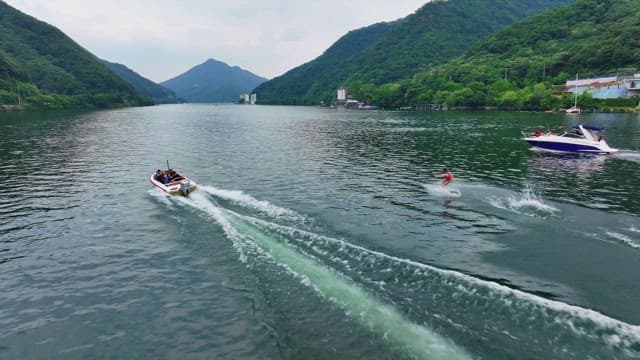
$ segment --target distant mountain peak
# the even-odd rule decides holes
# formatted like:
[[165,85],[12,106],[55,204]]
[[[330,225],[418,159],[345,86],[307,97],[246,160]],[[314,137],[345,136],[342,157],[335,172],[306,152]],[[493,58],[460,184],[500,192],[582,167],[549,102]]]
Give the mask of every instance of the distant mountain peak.
[[202,63],[193,67],[184,73],[166,81],[160,84],[174,91],[177,96],[189,102],[205,103],[206,102],[236,102],[241,94],[248,93],[267,79],[254,74],[249,71],[237,66],[231,66],[223,62],[210,57]]

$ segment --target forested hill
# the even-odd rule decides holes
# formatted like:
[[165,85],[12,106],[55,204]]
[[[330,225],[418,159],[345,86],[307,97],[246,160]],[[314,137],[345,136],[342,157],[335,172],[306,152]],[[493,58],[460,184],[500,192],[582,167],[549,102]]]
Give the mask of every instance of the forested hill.
[[142,76],[124,65],[110,62],[105,60],[101,60],[108,68],[132,85],[138,95],[149,97],[157,104],[177,103],[179,100],[173,91],[158,84]]
[[[409,78],[417,72],[444,63],[453,58],[462,54],[477,42],[486,38],[497,31],[514,22],[545,10],[570,3],[572,0],[450,0],[429,2],[412,14],[396,23],[378,38],[371,41],[357,53],[348,57],[328,51],[316,59],[262,85],[256,91],[259,103],[284,104],[315,104],[322,100],[330,100],[335,96],[336,87],[363,84],[379,85],[385,83]],[[345,37],[339,41],[342,47],[358,47],[355,37]],[[335,64],[335,68],[330,70],[321,64]],[[359,30],[366,32],[371,30],[366,28]]]
[[176,95],[187,102],[198,103],[233,102],[237,102],[241,94],[248,93],[257,86],[267,80],[237,66],[230,66],[223,62],[213,59],[208,59],[207,61],[192,68],[180,75],[161,83],[164,86],[174,91]]
[[0,104],[18,104],[18,91],[24,107],[60,108],[85,106],[96,107],[109,107],[145,104],[151,102],[136,95],[133,87],[111,71],[92,54],[80,46],[58,29],[21,12],[0,0]]
[[379,42],[384,36],[388,34],[399,25],[400,21],[386,23],[380,23],[348,32],[316,59],[293,69],[281,76],[264,83],[255,89],[259,103],[286,104],[305,104],[318,103],[320,98],[330,98],[344,78],[348,76],[353,57]]
[[[407,91],[401,95],[396,95],[392,103],[444,103],[450,106],[480,107],[491,106],[508,109],[527,109],[538,110],[572,106],[573,99],[562,98],[553,93],[553,85],[562,85],[567,78],[573,78],[578,73],[583,77],[611,74],[623,75],[634,72],[640,65],[640,2],[636,0],[577,0],[572,5],[549,11],[510,26],[483,42],[476,45],[464,56],[457,58],[443,66],[419,73],[412,80],[400,85]],[[590,108],[588,95],[584,95],[579,101],[584,108]],[[359,94],[370,98],[376,94]],[[637,99],[631,101],[637,104]]]

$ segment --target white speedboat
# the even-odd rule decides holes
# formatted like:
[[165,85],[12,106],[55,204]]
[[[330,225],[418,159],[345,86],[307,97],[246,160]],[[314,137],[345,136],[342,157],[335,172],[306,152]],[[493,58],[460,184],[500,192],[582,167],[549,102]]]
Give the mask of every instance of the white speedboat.
[[163,171],[159,170],[155,173],[151,174],[150,181],[154,186],[172,195],[178,195],[187,196],[196,189],[196,183],[184,176],[179,174],[171,169]]
[[582,153],[607,154],[613,153],[619,150],[610,147],[600,134],[603,129],[599,127],[584,125],[575,125],[570,130],[558,135],[549,132],[544,134],[538,131],[533,134],[525,135],[524,140],[528,142],[532,147],[552,151],[561,152]]

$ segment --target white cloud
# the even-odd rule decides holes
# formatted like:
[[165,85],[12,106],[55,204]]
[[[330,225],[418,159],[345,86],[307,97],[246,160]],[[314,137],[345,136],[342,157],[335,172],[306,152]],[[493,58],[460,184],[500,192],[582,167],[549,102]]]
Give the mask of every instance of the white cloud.
[[271,0],[259,1],[237,0],[184,0],[179,2],[166,0],[56,0],[5,0],[8,4],[30,15],[57,27],[97,56],[106,60],[121,63],[155,81],[165,81],[210,58],[236,65],[268,78],[280,75],[290,69],[317,57],[341,36],[351,30],[382,21],[390,21],[409,15],[428,0],[354,0],[346,2],[339,0]]

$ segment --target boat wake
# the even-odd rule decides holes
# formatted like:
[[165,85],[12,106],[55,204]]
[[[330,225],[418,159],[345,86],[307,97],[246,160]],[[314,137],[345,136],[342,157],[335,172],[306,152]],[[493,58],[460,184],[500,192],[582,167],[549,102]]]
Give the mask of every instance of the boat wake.
[[454,198],[458,198],[462,195],[461,191],[457,188],[452,187],[448,186],[443,186],[439,184],[423,184],[426,191],[430,194],[437,197]]
[[[314,289],[322,296],[336,304],[366,328],[386,339],[396,348],[419,358],[432,359],[469,359],[469,355],[449,340],[437,334],[427,327],[410,321],[401,313],[393,307],[378,300],[352,281],[347,277],[331,268],[325,266],[312,257],[306,256],[298,252],[281,239],[260,228],[255,224],[274,224],[218,207],[204,195],[195,193],[189,198],[177,198],[182,204],[191,206],[208,214],[219,223],[240,254],[240,260],[247,263],[253,260],[272,261],[286,269],[294,276],[300,278],[302,283]],[[249,199],[240,205],[264,207],[265,203],[257,203]],[[214,188],[209,188],[210,193],[225,193]]]
[[546,218],[552,216],[560,210],[545,203],[541,196],[535,193],[530,186],[526,186],[520,193],[510,195],[503,197],[492,196],[487,199],[491,205],[497,208],[510,211],[518,214],[536,217]]
[[[640,358],[640,326],[631,325],[591,310],[544,298],[456,271],[444,269],[351,244],[347,241],[317,234],[297,226],[278,224],[278,216],[269,215],[284,212],[296,216],[300,215],[267,202],[257,200],[240,192],[230,192],[211,187],[205,192],[191,194],[191,198],[173,197],[170,202],[195,209],[209,216],[217,222],[238,252],[240,260],[251,266],[257,262],[276,265],[338,307],[359,324],[387,341],[391,348],[416,358],[433,359],[464,359],[472,357],[464,349],[483,348],[501,358],[519,358],[522,354],[516,349],[527,349],[529,357],[574,359],[597,358]],[[229,199],[238,206],[232,209],[216,205],[219,199]],[[270,216],[266,219],[252,214],[256,210]],[[553,207],[542,204],[542,211],[553,212]]]
[[266,201],[258,200],[251,196],[241,191],[235,190],[228,190],[220,189],[210,186],[200,186],[199,189],[209,194],[218,198],[231,201],[236,204],[256,210],[276,219],[285,219],[293,221],[309,221],[306,217],[292,210],[280,207],[272,204]]
[[[607,231],[606,234],[607,236],[617,242],[618,242],[635,249],[640,250],[640,240],[635,240],[628,234],[623,234],[619,232],[609,231]],[[630,231],[634,231],[635,228],[631,228]]]
[[640,152],[636,151],[626,150],[622,150],[618,152],[611,155],[618,159],[619,159],[640,163]]

